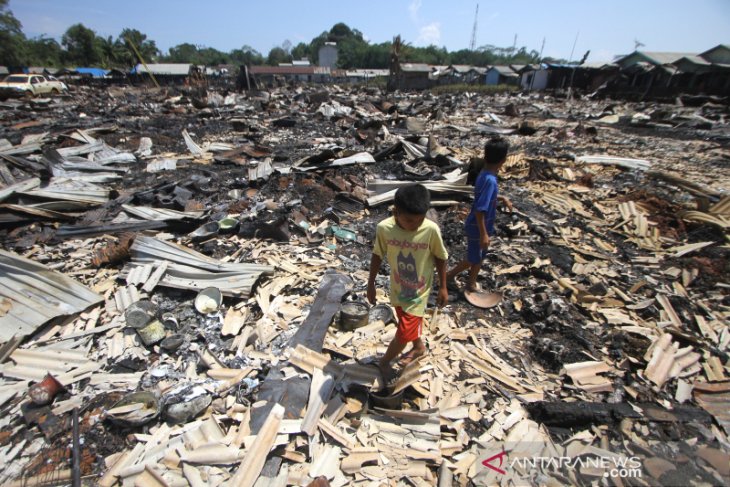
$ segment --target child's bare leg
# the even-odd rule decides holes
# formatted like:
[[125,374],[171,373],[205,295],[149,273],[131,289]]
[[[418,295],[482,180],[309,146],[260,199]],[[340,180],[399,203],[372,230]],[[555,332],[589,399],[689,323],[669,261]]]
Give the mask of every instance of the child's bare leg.
[[400,363],[405,366],[422,356],[426,353],[426,348],[423,341],[420,337],[413,341],[413,345],[410,351],[402,357]]
[[407,343],[401,341],[397,334],[390,343],[386,352],[379,362],[379,366],[383,369],[389,369],[391,361],[402,352],[405,347]]
[[470,268],[472,266],[468,261],[464,260],[457,264],[454,268],[447,272],[447,280],[452,281],[457,275]]
[[481,265],[479,264],[470,264],[468,282],[467,286],[467,290],[472,291],[478,291],[477,284],[477,280],[479,272]]

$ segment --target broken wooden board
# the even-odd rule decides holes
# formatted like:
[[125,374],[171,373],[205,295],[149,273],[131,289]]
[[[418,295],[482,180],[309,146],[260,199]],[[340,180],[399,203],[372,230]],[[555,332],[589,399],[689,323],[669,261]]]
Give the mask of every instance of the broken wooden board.
[[252,487],[258,478],[263,468],[270,450],[274,444],[284,413],[284,409],[280,404],[275,404],[271,409],[268,417],[258,433],[254,442],[248,450],[245,456],[241,462],[235,474],[231,479],[229,485],[233,487]]

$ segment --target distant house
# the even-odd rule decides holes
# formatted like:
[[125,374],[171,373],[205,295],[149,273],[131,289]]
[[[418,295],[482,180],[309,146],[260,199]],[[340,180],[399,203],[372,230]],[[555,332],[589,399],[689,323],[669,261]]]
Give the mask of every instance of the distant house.
[[698,55],[685,56],[673,63],[677,70],[671,80],[670,85],[678,91],[690,93],[699,93],[725,95],[730,92],[730,47],[723,45],[719,45]]
[[547,64],[531,64],[520,67],[516,72],[520,75],[519,87],[524,90],[532,90],[539,91],[547,89],[549,76]]
[[318,66],[322,67],[326,67],[330,69],[334,69],[337,67],[338,55],[338,51],[336,43],[332,42],[327,42],[322,46],[321,46],[318,52]]
[[58,70],[57,68],[49,67],[41,67],[34,66],[23,69],[23,73],[27,74],[50,75],[55,75]]
[[127,79],[127,75],[125,72],[115,68],[110,69],[106,69],[95,67],[77,67],[75,68],[64,68],[58,71],[56,76],[67,82],[101,85],[111,84],[126,83]]
[[396,82],[397,89],[416,90],[426,89],[434,85],[436,78],[433,74],[435,71],[433,67],[427,64],[413,63],[400,63],[400,74],[399,78]]
[[94,78],[102,78],[106,77],[109,72],[110,71],[102,68],[84,67],[77,67],[72,70],[82,76],[86,76]]
[[616,63],[620,69],[621,76],[611,87],[612,92],[632,93],[643,96],[673,96],[680,93],[693,94],[707,94],[726,95],[730,90],[730,48],[726,45],[719,45],[701,53],[654,52],[636,51],[618,59]]
[[470,84],[479,84],[482,82],[484,74],[486,73],[486,68],[469,65],[455,65],[451,64],[445,71],[444,74],[439,77],[440,79],[447,78],[449,83],[457,84],[461,83]]
[[655,66],[659,66],[671,64],[686,56],[692,56],[694,53],[667,52],[633,51],[635,52],[624,56],[615,61],[620,69],[625,69],[633,65],[641,63],[646,63]]
[[333,71],[333,77],[336,77],[340,81],[352,83],[367,82],[376,78],[387,78],[389,75],[389,69],[357,69],[355,70],[343,70],[345,71],[337,70]]
[[331,69],[327,67],[311,66],[291,66],[252,66],[248,69],[249,75],[253,76],[260,82],[266,84],[273,84],[278,81],[299,82],[308,82],[321,83],[331,81]]
[[162,63],[158,64],[138,64],[131,70],[130,75],[138,80],[143,79],[147,79],[152,75],[161,84],[183,83],[191,76],[201,76],[204,71],[204,67],[199,67],[192,64],[182,63],[183,64]]
[[498,85],[503,84],[514,85],[518,85],[520,80],[520,76],[514,69],[509,66],[493,66],[487,69],[485,77],[485,84],[490,85]]
[[726,65],[730,66],[730,46],[726,45],[718,45],[698,55],[702,58],[711,63],[721,65]]

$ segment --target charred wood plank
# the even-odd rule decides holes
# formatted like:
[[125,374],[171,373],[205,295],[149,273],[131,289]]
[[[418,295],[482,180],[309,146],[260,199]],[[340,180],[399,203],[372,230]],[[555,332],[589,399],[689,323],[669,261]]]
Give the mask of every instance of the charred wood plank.
[[540,401],[525,405],[531,418],[548,426],[567,427],[574,427],[585,426],[589,424],[614,424],[625,418],[650,421],[686,423],[690,422],[711,423],[712,417],[701,409],[691,406],[678,405],[670,412],[653,403],[641,403],[637,405],[644,413],[636,410],[626,403],[569,402],[549,402]]

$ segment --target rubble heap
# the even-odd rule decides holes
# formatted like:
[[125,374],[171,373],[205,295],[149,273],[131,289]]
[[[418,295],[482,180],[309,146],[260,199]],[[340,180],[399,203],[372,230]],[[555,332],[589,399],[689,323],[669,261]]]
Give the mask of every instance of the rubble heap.
[[[4,485],[41,485],[80,478],[88,485],[498,485],[728,485],[730,417],[728,263],[730,129],[727,106],[709,103],[696,107],[529,95],[414,94],[332,86],[287,88],[244,94],[180,89],[82,88],[52,99],[11,100],[0,104],[0,269],[0,479]],[[378,278],[378,305],[355,327],[340,319],[342,302],[363,302],[374,231],[397,187],[417,180],[431,189],[437,219],[453,261],[465,254],[462,227],[473,189],[465,183],[469,165],[494,133],[508,138],[512,151],[502,175],[501,191],[513,200],[514,212],[497,214],[497,236],[478,280],[483,287],[501,291],[502,303],[488,310],[473,309],[458,291],[451,291],[449,305],[435,313],[431,302],[424,332],[428,355],[403,368],[388,395],[373,359],[383,353],[395,333],[385,271]],[[535,463],[534,458],[572,458],[573,462]]]

